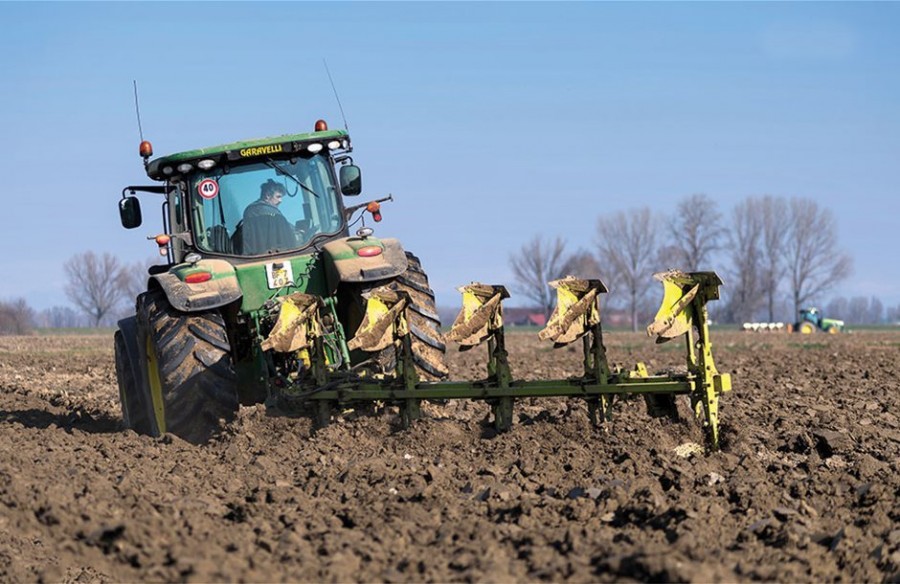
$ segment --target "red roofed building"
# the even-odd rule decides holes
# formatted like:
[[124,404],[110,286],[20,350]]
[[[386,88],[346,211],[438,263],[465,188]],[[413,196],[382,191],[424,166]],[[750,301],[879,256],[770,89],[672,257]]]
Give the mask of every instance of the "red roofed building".
[[503,307],[503,321],[505,326],[530,326],[541,327],[545,326],[547,319],[544,313],[539,309],[524,307]]

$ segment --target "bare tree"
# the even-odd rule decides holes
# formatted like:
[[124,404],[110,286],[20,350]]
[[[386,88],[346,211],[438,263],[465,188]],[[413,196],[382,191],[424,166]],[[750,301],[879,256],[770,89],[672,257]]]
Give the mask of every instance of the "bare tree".
[[579,250],[566,258],[560,270],[560,275],[570,275],[584,279],[597,279],[601,277],[599,264],[595,256],[591,253],[583,250]]
[[44,310],[38,315],[38,323],[41,328],[74,328],[83,326],[83,318],[74,310],[67,306],[54,306]]
[[64,265],[68,281],[64,291],[75,306],[90,318],[93,326],[99,327],[104,320],[116,307],[121,300],[123,292],[122,279],[122,267],[118,259],[108,252],[100,256],[91,251],[73,255]]
[[149,277],[148,268],[155,263],[155,258],[142,261],[138,260],[122,266],[120,284],[122,291],[122,304],[114,311],[117,319],[126,317],[134,314],[137,296],[146,291]]
[[[829,318],[839,318],[853,324],[878,324],[884,321],[885,315],[884,305],[880,299],[874,296],[867,298],[863,296],[856,296],[848,300],[842,297],[831,301],[828,305],[825,316]],[[834,309],[840,308],[840,301],[843,301],[843,311],[839,312]]]
[[868,322],[871,324],[879,324],[883,322],[885,312],[883,303],[879,298],[872,296],[869,303]]
[[900,324],[900,304],[893,307],[889,307],[886,312],[886,321],[890,324]]
[[729,273],[729,299],[726,311],[727,318],[736,322],[744,322],[754,320],[754,315],[762,305],[763,297],[762,275],[764,268],[764,262],[762,245],[763,235],[763,218],[762,207],[758,199],[747,198],[732,210],[732,226],[727,236],[726,248],[729,253],[732,267]]
[[658,252],[657,247],[657,221],[648,207],[623,212],[619,212],[610,217],[599,217],[597,225],[597,242],[601,268],[610,279],[607,284],[611,291],[621,285],[627,292],[627,307],[629,311],[633,332],[638,330],[638,315],[652,286],[652,272]]
[[9,335],[24,335],[33,333],[35,317],[34,311],[23,297],[8,301],[0,301],[0,334]]
[[122,273],[121,284],[125,301],[133,305],[137,296],[141,293],[147,290],[148,276],[148,268],[152,262],[144,261],[135,261],[122,267]]
[[[786,239],[790,224],[790,218],[788,212],[788,205],[784,199],[766,195],[759,200],[760,213],[762,214],[763,240],[762,245],[763,267],[760,275],[763,292],[767,300],[766,305],[769,323],[774,321],[776,312],[779,289],[785,269],[784,264],[784,250],[786,243]],[[796,318],[796,312],[790,319]]]
[[[846,318],[847,322],[854,324],[867,324],[869,308],[869,300],[865,297],[861,296],[851,297],[848,303]],[[825,316],[831,316],[826,314]]]
[[790,200],[790,228],[785,242],[784,257],[790,278],[791,294],[795,312],[799,312],[800,308],[849,276],[852,270],[852,259],[838,249],[837,226],[832,214],[828,209],[820,208],[816,200],[795,198]]
[[831,299],[825,309],[825,317],[846,320],[848,320],[848,301],[846,297],[841,296]]
[[511,254],[509,259],[515,280],[513,289],[522,294],[539,305],[548,317],[552,311],[555,298],[547,282],[562,276],[561,271],[565,246],[565,242],[559,237],[550,242],[545,242],[541,236],[535,236],[521,247],[519,253]]
[[675,267],[687,271],[698,271],[702,269],[709,269],[708,263],[713,252],[719,249],[719,242],[725,231],[721,223],[722,216],[717,207],[717,203],[706,194],[693,194],[681,200],[677,205],[676,212],[669,224],[678,263]]
[[684,265],[683,255],[681,250],[677,245],[665,244],[661,242],[656,251],[655,265],[662,270],[673,269],[683,269]]

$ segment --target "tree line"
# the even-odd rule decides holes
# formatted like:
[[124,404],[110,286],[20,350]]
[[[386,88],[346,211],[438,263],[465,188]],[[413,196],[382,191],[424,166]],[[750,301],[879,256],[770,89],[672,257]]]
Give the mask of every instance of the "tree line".
[[[508,258],[514,279],[513,288],[549,315],[555,299],[546,282],[567,275],[603,279],[611,293],[605,296],[606,308],[624,312],[633,331],[653,317],[658,306],[659,286],[650,275],[673,267],[687,271],[716,271],[723,278],[722,301],[710,305],[711,317],[721,322],[770,321],[794,322],[801,307],[825,301],[826,294],[852,274],[852,258],[839,247],[837,222],[832,212],[812,199],[753,195],[742,200],[726,215],[721,212],[716,201],[706,194],[694,194],[679,200],[673,213],[666,217],[645,206],[598,217],[592,249],[567,252],[565,241],[559,237],[547,239],[537,234]],[[885,310],[880,300],[860,298],[848,299],[836,298],[822,307],[828,317],[842,318],[856,324],[899,320],[900,305]]]
[[[585,278],[601,278],[611,290],[604,298],[606,309],[624,313],[633,331],[652,319],[658,306],[659,284],[652,281],[651,274],[675,267],[688,271],[716,270],[725,282],[722,301],[710,305],[711,317],[721,322],[794,321],[800,308],[816,302],[826,302],[825,295],[852,273],[852,258],[838,246],[838,225],[831,211],[811,199],[764,196],[744,198],[725,216],[710,196],[698,193],[681,199],[667,218],[645,206],[598,217],[592,249],[569,251],[562,237],[547,239],[537,234],[508,258],[515,279],[511,287],[549,315],[556,299],[547,282],[570,274]],[[27,334],[35,329],[113,326],[118,319],[133,313],[136,296],[145,290],[150,262],[123,263],[113,254],[88,251],[75,254],[64,263],[66,282],[64,292],[72,306],[57,305],[37,313],[24,298],[0,300],[0,334]],[[827,317],[843,319],[852,325],[900,321],[900,305],[886,308],[877,297],[837,297],[820,306]]]

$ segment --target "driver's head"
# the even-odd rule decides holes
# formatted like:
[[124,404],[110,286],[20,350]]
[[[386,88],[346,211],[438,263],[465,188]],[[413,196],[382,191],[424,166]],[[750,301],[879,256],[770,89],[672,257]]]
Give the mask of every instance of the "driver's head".
[[280,204],[285,194],[284,186],[269,178],[266,182],[261,185],[261,192],[260,199],[274,205]]

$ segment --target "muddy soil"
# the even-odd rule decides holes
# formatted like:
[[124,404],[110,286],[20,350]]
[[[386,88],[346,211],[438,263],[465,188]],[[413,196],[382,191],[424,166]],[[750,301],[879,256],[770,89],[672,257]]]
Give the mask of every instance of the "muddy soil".
[[[121,430],[110,336],[0,337],[0,580],[17,582],[204,581],[712,581],[857,582],[900,581],[900,448],[900,333],[860,333],[840,336],[720,333],[714,336],[718,369],[734,374],[734,391],[722,399],[723,450],[709,455],[696,451],[703,434],[682,403],[683,421],[649,418],[641,399],[617,403],[614,421],[603,429],[592,429],[582,402],[561,400],[524,401],[516,405],[517,423],[510,433],[496,435],[485,421],[489,408],[475,401],[428,407],[428,417],[404,432],[392,410],[376,415],[349,412],[333,425],[314,434],[309,419],[271,416],[263,407],[242,408],[238,419],[210,444],[199,448],[170,436],[152,438]],[[564,377],[579,371],[579,352],[544,348],[529,333],[508,335],[514,375],[525,378]],[[654,346],[646,337],[615,332],[606,336],[611,361],[627,367],[643,360],[651,371],[679,365],[681,345]],[[451,353],[452,378],[482,378],[480,355]]]

